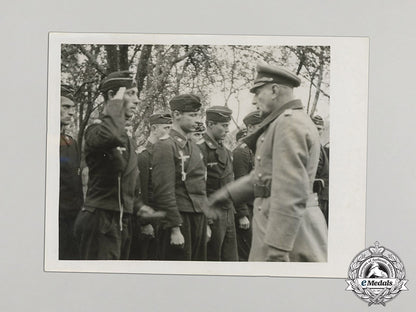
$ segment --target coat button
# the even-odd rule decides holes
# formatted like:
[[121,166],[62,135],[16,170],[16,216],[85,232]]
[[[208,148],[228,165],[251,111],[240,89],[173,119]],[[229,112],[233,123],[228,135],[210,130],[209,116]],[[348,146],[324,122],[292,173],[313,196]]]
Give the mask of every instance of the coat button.
[[258,211],[261,211],[261,206],[259,206],[258,209]]
[[259,156],[257,156],[257,160],[260,160],[262,158]]
[[258,176],[260,179],[262,177],[262,173],[259,173]]
[[261,139],[261,142],[264,142],[264,137],[261,137],[260,141]]

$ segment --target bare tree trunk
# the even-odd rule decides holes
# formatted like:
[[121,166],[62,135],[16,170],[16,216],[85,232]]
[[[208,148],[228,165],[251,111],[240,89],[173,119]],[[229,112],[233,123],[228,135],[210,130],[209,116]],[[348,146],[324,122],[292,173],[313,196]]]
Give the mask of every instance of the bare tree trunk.
[[115,45],[106,45],[104,46],[107,54],[107,66],[108,64],[107,70],[107,74],[114,72],[119,70],[119,62],[117,46]]
[[119,70],[128,70],[129,68],[128,50],[129,46],[127,45],[119,45]]
[[151,45],[144,45],[141,52],[137,68],[136,78],[138,91],[138,96],[140,96],[140,94],[143,89],[144,85],[144,81],[146,77],[148,74],[148,65],[152,50],[153,46]]
[[319,68],[318,82],[317,83],[315,95],[313,103],[311,110],[309,114],[311,116],[313,116],[316,109],[317,104],[319,99],[321,85],[323,78],[323,65],[321,61]]

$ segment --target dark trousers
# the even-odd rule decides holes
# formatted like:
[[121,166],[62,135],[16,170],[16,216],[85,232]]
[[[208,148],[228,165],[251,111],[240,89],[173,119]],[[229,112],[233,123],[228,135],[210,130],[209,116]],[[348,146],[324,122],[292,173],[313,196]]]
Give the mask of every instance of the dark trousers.
[[78,245],[75,239],[74,234],[74,224],[79,210],[74,210],[72,211],[59,211],[59,260],[76,260],[80,258],[79,254]]
[[122,230],[121,232],[119,220],[120,216],[120,212],[93,208],[83,208],[78,215],[74,228],[75,236],[79,243],[80,256],[82,260],[127,260],[129,256],[131,240],[131,214],[124,214],[122,222]]
[[157,223],[152,223],[154,230],[154,237],[150,237],[141,233],[141,226],[139,222],[136,217],[133,217],[132,238],[131,244],[130,255],[129,259],[134,260],[159,260],[159,224]]
[[236,230],[237,239],[238,255],[239,261],[248,261],[250,251],[251,247],[252,237],[252,210],[249,211],[250,215],[249,214],[248,218],[250,222],[250,227],[247,229],[243,229],[239,228],[239,218],[237,217],[235,218]]
[[160,254],[161,260],[192,261],[206,261],[207,223],[206,216],[202,213],[194,213],[180,212],[183,222],[180,229],[185,241],[183,248],[170,245],[171,228],[161,229],[160,234]]
[[213,261],[238,261],[237,245],[236,236],[236,232],[234,220],[234,212],[230,209],[221,209],[219,217],[217,218],[211,226],[212,235],[210,240],[207,246],[207,254],[208,260]]

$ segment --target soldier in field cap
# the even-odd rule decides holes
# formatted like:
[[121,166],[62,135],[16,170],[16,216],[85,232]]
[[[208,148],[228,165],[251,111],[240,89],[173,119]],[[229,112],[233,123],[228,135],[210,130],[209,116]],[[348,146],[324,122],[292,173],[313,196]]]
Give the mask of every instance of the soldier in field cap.
[[319,207],[317,194],[313,193],[313,184],[319,161],[320,142],[318,132],[310,117],[304,112],[302,102],[294,98],[293,89],[299,86],[301,81],[298,77],[284,68],[262,64],[257,67],[257,76],[251,89],[256,104],[266,117],[254,132],[242,140],[255,152],[255,166],[251,174],[240,179],[210,196],[211,207],[216,208],[231,199],[236,204],[254,199],[253,218],[253,235],[249,261],[278,261],[323,262],[327,260],[327,228],[324,217]]
[[140,198],[140,183],[134,142],[127,134],[125,127],[127,121],[132,117],[139,102],[137,93],[138,91],[132,73],[125,71],[110,73],[100,84],[100,90],[105,98],[103,116],[87,128],[85,134],[85,152],[86,162],[89,168],[88,189],[83,209],[78,215],[75,227],[75,232],[80,244],[81,260],[125,260],[129,258],[132,229],[132,215],[141,213],[145,211],[152,212],[151,208],[146,206]]
[[[141,191],[141,197],[146,205],[153,207],[154,205],[152,182],[152,164],[154,144],[158,142],[159,140],[167,138],[170,129],[172,124],[172,119],[170,113],[156,113],[149,116],[150,134],[145,145],[139,150],[138,159],[138,163]],[[130,259],[137,260],[158,260],[159,244],[159,234],[158,236],[159,223],[157,219],[152,222],[138,220],[138,222],[133,222],[133,236]]]
[[[232,110],[224,106],[214,106],[206,109],[206,122],[207,130],[204,136],[204,142],[200,143],[199,146],[204,156],[204,161],[207,168],[207,194],[208,196],[227,184],[234,180],[234,176],[232,162],[232,153],[224,146],[223,142],[229,130],[229,125],[231,118]],[[208,220],[212,233],[211,239],[208,243],[207,250],[207,254],[208,260],[215,261],[238,261],[236,236],[234,219],[235,209],[232,202],[229,201],[220,207],[218,219],[214,220]]]
[[160,233],[160,254],[161,260],[185,260],[202,261],[206,260],[207,225],[207,221],[202,209],[207,202],[205,180],[206,169],[202,160],[202,155],[198,146],[187,136],[193,131],[200,114],[201,102],[198,96],[187,94],[182,94],[174,97],[170,102],[172,121],[172,127],[167,138],[159,140],[154,146],[153,150],[152,173],[153,197],[156,209],[166,212],[166,218],[162,221]]
[[[253,201],[249,201],[247,202],[243,202],[236,206],[236,225],[237,241],[239,260],[242,261],[248,261],[252,238],[252,225],[251,227],[253,212]],[[254,167],[254,155],[250,148],[243,142],[240,142],[234,150],[233,153],[233,169],[236,180],[246,175],[250,174]],[[244,117],[243,122],[245,124],[247,131],[247,136],[254,132],[263,119],[260,111],[257,110],[250,113]]]
[[80,164],[81,157],[76,140],[66,133],[66,128],[73,123],[73,116],[75,112],[75,105],[73,95],[73,87],[66,85],[61,85],[61,111],[60,155],[60,184],[59,207],[59,260],[74,260],[79,259],[78,247],[73,232],[75,219],[83,204],[83,199]]

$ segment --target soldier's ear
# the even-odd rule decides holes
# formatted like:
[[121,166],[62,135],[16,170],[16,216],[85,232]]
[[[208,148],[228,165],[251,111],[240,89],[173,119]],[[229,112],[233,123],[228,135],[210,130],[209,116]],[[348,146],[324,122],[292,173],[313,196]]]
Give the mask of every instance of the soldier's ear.
[[277,84],[272,84],[272,91],[273,95],[277,97],[279,95],[280,91],[280,86]]

